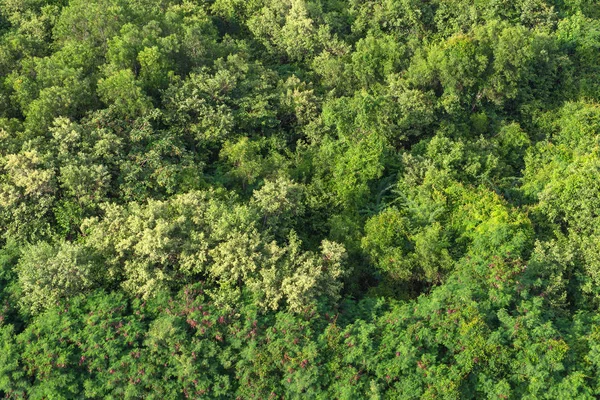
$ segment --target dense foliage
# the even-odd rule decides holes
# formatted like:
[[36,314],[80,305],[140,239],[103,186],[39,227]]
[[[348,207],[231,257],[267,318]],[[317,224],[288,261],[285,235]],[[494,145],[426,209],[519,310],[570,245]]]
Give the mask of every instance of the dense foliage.
[[42,399],[82,398],[393,399],[592,399],[600,397],[600,5],[593,0],[0,0],[0,397]]

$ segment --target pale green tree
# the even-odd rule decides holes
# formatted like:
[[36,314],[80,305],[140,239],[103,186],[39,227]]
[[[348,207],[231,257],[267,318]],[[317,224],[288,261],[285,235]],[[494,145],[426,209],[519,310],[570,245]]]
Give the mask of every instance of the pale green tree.
[[101,265],[95,260],[89,250],[77,244],[62,242],[52,246],[44,241],[24,248],[23,254],[16,268],[20,295],[19,303],[27,313],[36,314],[56,305],[58,301],[66,299],[85,292],[93,288],[97,284],[104,281]]

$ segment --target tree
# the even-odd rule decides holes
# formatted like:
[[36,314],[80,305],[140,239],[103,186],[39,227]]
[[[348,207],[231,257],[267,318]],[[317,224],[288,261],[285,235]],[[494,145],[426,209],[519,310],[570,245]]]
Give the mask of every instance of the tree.
[[2,207],[2,219],[6,234],[22,240],[41,238],[50,233],[51,229],[48,219],[48,215],[55,198],[56,186],[55,172],[46,156],[42,155],[35,149],[25,149],[17,154],[9,154],[3,157],[3,166],[2,185],[0,191],[0,196]]
[[262,226],[272,231],[275,236],[279,238],[284,237],[297,225],[304,212],[303,187],[285,178],[278,178],[273,181],[267,180],[259,190],[255,190],[253,194],[253,206],[257,207]]
[[54,246],[44,242],[39,242],[38,244],[29,246],[25,251],[16,268],[18,276],[19,289],[22,294],[19,301],[26,313],[37,314],[54,305],[61,299],[68,298],[89,290],[104,278],[99,265],[94,259],[92,254],[83,247],[67,242],[61,243]]

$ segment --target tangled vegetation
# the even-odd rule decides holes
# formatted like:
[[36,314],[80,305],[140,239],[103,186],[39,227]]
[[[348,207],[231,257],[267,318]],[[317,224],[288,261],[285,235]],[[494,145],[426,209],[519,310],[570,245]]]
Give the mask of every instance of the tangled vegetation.
[[168,399],[191,398],[256,399],[596,399],[600,391],[600,2],[585,0],[0,0],[0,397],[15,399]]

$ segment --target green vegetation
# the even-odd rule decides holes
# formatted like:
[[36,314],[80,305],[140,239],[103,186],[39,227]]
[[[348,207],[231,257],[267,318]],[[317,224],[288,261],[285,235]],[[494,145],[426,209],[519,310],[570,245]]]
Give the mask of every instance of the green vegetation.
[[198,0],[0,0],[0,397],[12,399],[187,399],[600,399],[600,4],[595,0]]

